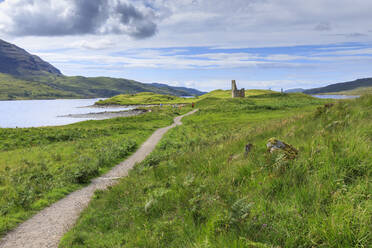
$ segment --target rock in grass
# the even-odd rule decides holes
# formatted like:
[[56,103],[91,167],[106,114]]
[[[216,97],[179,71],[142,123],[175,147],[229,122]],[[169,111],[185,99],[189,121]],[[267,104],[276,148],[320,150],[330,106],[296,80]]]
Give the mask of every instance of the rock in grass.
[[245,148],[245,155],[244,153],[245,157],[247,157],[251,150],[253,146],[254,145],[250,143],[246,145]]
[[288,144],[284,142],[274,138],[270,138],[268,141],[267,145],[266,143],[268,153],[269,152],[272,153],[276,151],[282,151],[284,154],[284,158],[287,159],[294,159],[296,158],[298,154],[298,150],[291,145]]

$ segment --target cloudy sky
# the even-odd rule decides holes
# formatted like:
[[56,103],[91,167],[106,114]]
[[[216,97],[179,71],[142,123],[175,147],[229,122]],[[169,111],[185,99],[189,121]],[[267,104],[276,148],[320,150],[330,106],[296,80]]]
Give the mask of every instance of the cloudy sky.
[[202,90],[211,90],[219,88],[229,89],[230,79],[236,79],[239,87],[252,88],[271,88],[276,90],[301,87],[308,88],[365,77],[372,77],[372,0],[190,0],[0,0],[0,29],[1,39],[14,43],[58,67],[66,75],[100,76],[123,77],[147,83],[158,82],[173,85],[193,87]]

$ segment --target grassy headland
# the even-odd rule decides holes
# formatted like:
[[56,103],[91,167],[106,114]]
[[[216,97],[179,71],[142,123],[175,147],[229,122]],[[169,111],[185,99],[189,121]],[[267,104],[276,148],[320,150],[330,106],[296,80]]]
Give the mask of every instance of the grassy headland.
[[[372,139],[372,96],[367,96],[354,100],[341,101],[333,106],[323,106],[325,101],[299,94],[268,94],[242,99],[207,98],[198,102],[199,112],[186,118],[183,125],[170,131],[152,154],[109,191],[98,191],[90,205],[84,212],[77,224],[62,240],[60,247],[368,247],[372,240],[370,234],[372,201],[369,181],[372,167],[371,143]],[[298,159],[291,161],[283,160],[282,154],[271,154],[266,152],[266,142],[270,137],[275,137],[292,145],[299,150]],[[248,156],[244,157],[244,145],[250,142],[254,145]]]
[[[105,100],[100,100],[94,104],[101,105],[140,105],[163,104],[179,104],[197,102],[204,99],[209,98],[231,98],[231,90],[215,90],[205,94],[201,96],[197,96],[193,98],[186,98],[169,95],[158,94],[150,92],[146,92],[134,94],[123,94],[115,96]],[[246,90],[246,96],[254,96],[266,94],[275,93],[273,91],[265,90]]]
[[[134,151],[155,129],[171,124],[173,117],[179,114],[177,110],[166,108],[154,108],[153,112],[138,116],[98,121],[87,121],[70,125],[57,127],[0,129],[0,236],[38,211],[89,182],[91,178],[96,177],[118,163]],[[186,112],[189,108],[184,108],[179,112]]]
[[105,100],[101,100],[95,103],[97,105],[143,105],[164,104],[179,104],[192,102],[192,99],[179,97],[170,95],[166,95],[158,94],[150,92],[141,92],[143,93],[131,94],[123,94],[115,96]]
[[[215,90],[213,91],[212,91],[199,97],[199,99],[203,99],[212,97],[217,98],[231,98],[231,90]],[[275,93],[274,91],[268,90],[264,90],[248,89],[250,90],[245,90],[245,95],[248,96],[254,96],[266,94]]]

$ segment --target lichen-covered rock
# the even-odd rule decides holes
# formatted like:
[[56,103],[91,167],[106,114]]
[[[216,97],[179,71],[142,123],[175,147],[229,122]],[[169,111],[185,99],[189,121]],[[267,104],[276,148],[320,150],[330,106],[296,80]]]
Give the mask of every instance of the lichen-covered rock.
[[278,140],[274,138],[270,138],[268,141],[268,143],[266,144],[268,152],[272,153],[276,151],[281,151],[284,153],[285,159],[294,159],[296,158],[298,154],[298,150],[296,149],[292,146],[282,141]]

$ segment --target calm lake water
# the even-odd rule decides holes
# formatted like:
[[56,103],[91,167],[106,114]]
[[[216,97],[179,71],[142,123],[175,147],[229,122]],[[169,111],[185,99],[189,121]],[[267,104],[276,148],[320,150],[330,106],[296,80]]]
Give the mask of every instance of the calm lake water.
[[3,128],[28,127],[53,126],[64,125],[86,120],[93,119],[95,118],[85,118],[61,117],[62,116],[72,114],[77,114],[98,113],[108,111],[118,111],[127,110],[133,108],[115,107],[92,107],[92,105],[100,99],[64,99],[60,100],[30,100],[8,101],[0,101],[0,127]]
[[314,97],[325,99],[351,99],[358,98],[359,96],[343,95],[311,95]]
[[[101,112],[110,111],[110,112],[127,110],[133,108],[117,107],[92,107],[92,105],[100,99],[62,99],[60,100],[30,100],[8,101],[0,101],[0,128],[30,127],[51,126],[65,125],[86,120],[93,119],[95,118],[86,118],[60,117],[65,115],[74,114],[101,113]],[[315,97],[321,98],[342,99],[347,99],[356,98],[359,96],[333,95],[312,95]]]

